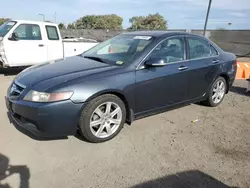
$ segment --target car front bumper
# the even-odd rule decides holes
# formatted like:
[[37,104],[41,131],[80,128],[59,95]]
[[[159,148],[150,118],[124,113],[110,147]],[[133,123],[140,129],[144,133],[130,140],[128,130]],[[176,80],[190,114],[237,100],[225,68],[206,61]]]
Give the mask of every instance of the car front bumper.
[[6,105],[9,112],[9,116],[14,123],[24,129],[32,133],[33,135],[41,137],[55,137],[73,135],[76,133],[80,115],[82,109],[84,105],[83,103],[79,104],[76,104],[69,100],[51,103],[38,103],[20,100],[15,101],[10,99],[6,97]]

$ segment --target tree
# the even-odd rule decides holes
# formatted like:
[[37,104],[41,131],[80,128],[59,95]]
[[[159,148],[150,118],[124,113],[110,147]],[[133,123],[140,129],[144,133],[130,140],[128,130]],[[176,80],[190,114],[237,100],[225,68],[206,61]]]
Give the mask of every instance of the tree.
[[135,30],[166,30],[167,28],[167,22],[164,18],[163,16],[158,13],[154,14],[150,14],[147,16],[137,16],[133,17],[128,21],[131,23],[131,27],[128,29]]
[[69,24],[68,23],[67,29],[75,29],[75,24],[73,23]]
[[110,14],[112,15],[88,15],[81,18],[77,20],[75,25],[77,29],[122,29],[122,24],[123,20],[121,17],[114,14]]
[[58,25],[59,29],[65,29],[66,28],[64,24],[62,23],[61,23]]
[[11,19],[7,18],[0,18],[0,25],[1,25],[7,21]]

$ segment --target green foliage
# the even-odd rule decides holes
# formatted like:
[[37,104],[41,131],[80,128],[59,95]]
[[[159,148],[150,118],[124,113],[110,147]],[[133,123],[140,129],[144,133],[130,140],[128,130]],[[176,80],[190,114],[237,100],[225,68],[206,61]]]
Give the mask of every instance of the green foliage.
[[81,18],[76,21],[75,27],[78,29],[121,29],[123,20],[122,17],[118,16],[114,14],[110,14],[112,15],[88,15]]
[[11,19],[5,18],[0,18],[0,25],[1,25],[7,21]]
[[128,29],[135,30],[166,30],[167,28],[167,21],[165,20],[163,16],[158,13],[154,14],[150,14],[147,16],[136,16],[132,17],[129,21],[131,23],[131,27]]
[[69,24],[68,23],[67,29],[75,29],[75,24],[73,23]]
[[58,24],[59,29],[65,29],[66,28],[64,24],[63,23],[59,23],[61,24]]

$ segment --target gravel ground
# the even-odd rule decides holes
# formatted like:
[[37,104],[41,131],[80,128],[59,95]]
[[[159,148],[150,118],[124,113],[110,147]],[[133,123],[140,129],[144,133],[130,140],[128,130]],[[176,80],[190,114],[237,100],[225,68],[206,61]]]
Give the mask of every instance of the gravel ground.
[[[250,94],[244,94],[246,81],[236,81],[232,89],[219,107],[211,108],[196,104],[190,105],[146,118],[135,121],[130,127],[126,125],[119,135],[111,141],[99,144],[91,144],[73,136],[63,139],[44,141],[35,140],[20,132],[9,122],[6,112],[4,98],[8,86],[14,77],[1,74],[0,79],[1,84],[0,99],[0,187],[42,188],[47,187],[63,188],[70,187],[75,188],[106,187],[110,188],[127,187],[171,187],[178,188],[201,187],[205,188],[250,187]],[[9,164],[9,170],[3,173]],[[191,123],[197,118],[197,122]]]
[[250,62],[250,58],[248,57],[241,57],[243,58],[238,58],[238,62]]

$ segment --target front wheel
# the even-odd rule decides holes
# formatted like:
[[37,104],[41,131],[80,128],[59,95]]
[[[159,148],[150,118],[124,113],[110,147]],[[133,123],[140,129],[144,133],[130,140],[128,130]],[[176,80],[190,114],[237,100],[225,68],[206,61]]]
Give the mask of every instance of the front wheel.
[[88,141],[96,143],[106,141],[111,139],[117,135],[120,131],[125,123],[126,111],[125,106],[122,100],[118,97],[114,95],[109,94],[105,94],[96,98],[89,102],[82,112],[80,119],[79,126],[80,132]]
[[226,93],[227,85],[225,79],[222,77],[218,77],[214,82],[211,87],[209,93],[208,97],[204,103],[209,106],[214,107],[219,105],[223,100]]

